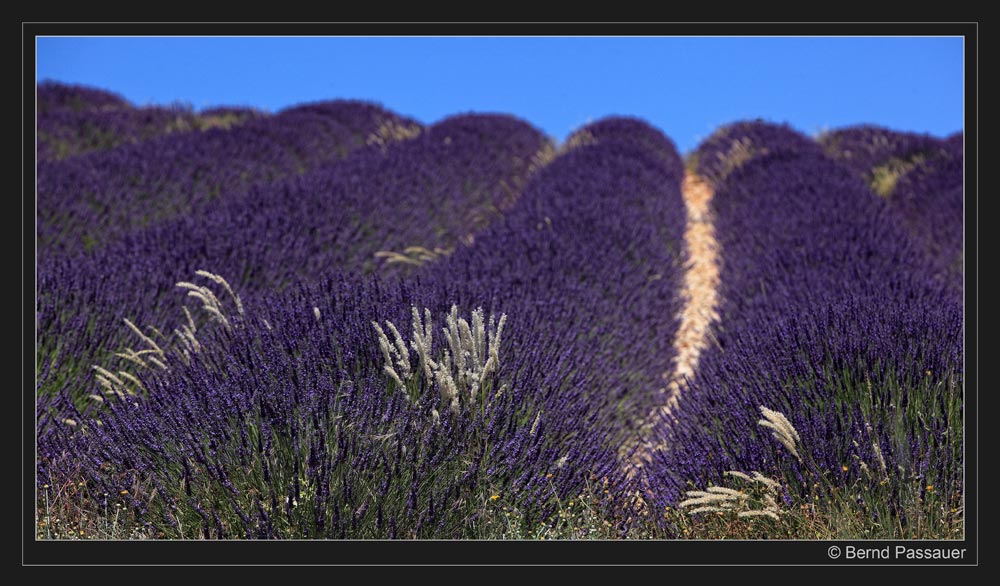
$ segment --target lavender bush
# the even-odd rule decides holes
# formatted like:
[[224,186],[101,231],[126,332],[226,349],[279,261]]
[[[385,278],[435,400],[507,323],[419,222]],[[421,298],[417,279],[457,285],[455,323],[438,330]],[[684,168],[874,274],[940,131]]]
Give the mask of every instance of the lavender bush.
[[61,110],[38,116],[38,160],[61,159],[94,151],[106,150],[128,143],[136,143],[169,134],[189,132],[217,128],[226,129],[251,119],[263,117],[261,113],[247,109],[230,109],[216,113],[196,113],[186,107],[152,107],[76,112],[71,110]]
[[940,279],[961,290],[964,186],[963,136],[960,132],[944,140],[922,134],[899,132],[875,126],[858,126],[830,132],[819,139],[828,154],[867,182],[874,192],[887,200],[911,235],[923,248],[933,269]]
[[819,152],[820,148],[815,142],[797,132],[787,125],[777,125],[758,120],[733,123],[719,128],[692,153],[689,163],[693,170],[713,184],[718,184],[725,180],[727,176],[754,158],[772,153],[785,152],[804,153]]
[[920,243],[930,259],[932,268],[940,279],[961,294],[964,271],[964,166],[959,145],[959,154],[920,163],[911,171],[900,178],[890,198],[890,204],[901,216],[905,226],[916,241]]
[[[683,215],[678,176],[659,154],[627,141],[608,139],[572,150],[540,169],[505,215],[476,236],[475,243],[392,281],[344,275],[245,300],[246,312],[241,317],[230,302],[226,322],[198,323],[199,352],[170,357],[167,366],[135,371],[143,389],[79,409],[59,394],[39,417],[51,421],[41,439],[40,477],[52,485],[65,476],[82,475],[95,498],[124,499],[153,530],[169,535],[220,537],[463,537],[496,520],[489,507],[511,506],[528,522],[549,518],[560,501],[578,496],[590,486],[607,491],[601,506],[621,505],[625,479],[619,456],[622,443],[636,434],[629,423],[659,400],[678,308],[676,288]],[[412,366],[405,393],[384,369],[387,360],[372,322],[408,332],[415,307],[428,325],[448,323],[452,303],[475,325],[474,310],[507,315],[494,366],[480,373],[477,401],[442,407],[442,380],[422,374],[418,352],[401,342]],[[189,310],[197,317],[203,303],[198,300]]]
[[226,130],[216,128],[197,133],[180,133],[55,162],[41,161],[37,174],[38,255],[93,249],[131,230],[184,214],[199,214],[207,202],[259,182],[270,182],[342,159],[352,150],[365,146],[367,137],[388,121],[407,126],[414,124],[374,105],[357,102],[335,102],[324,108],[292,109]]
[[886,128],[869,125],[862,125],[837,130],[820,136],[818,141],[828,155],[848,168],[857,175],[864,177],[870,182],[877,179],[875,171],[881,167],[883,173],[896,170],[900,166],[943,155],[943,142],[929,135],[894,131]]
[[[725,471],[759,471],[773,478],[792,479],[791,491],[807,496],[821,478],[867,483],[871,495],[880,492],[878,503],[854,503],[873,516],[868,523],[891,531],[894,523],[912,523],[902,505],[915,499],[932,499],[949,507],[961,493],[962,367],[962,311],[960,303],[930,273],[922,256],[885,202],[872,197],[860,181],[836,163],[815,152],[778,151],[753,159],[727,175],[715,194],[716,229],[723,253],[720,323],[715,333],[717,340],[702,356],[697,373],[683,391],[674,417],[663,420],[659,434],[663,445],[649,476],[650,493],[660,510],[683,499],[684,491],[722,481]],[[757,426],[760,405],[783,412],[801,435],[801,463]]]
[[710,213],[691,212],[714,230],[721,259],[718,315],[692,375],[673,390],[683,283],[692,262],[684,197],[703,197],[668,137],[637,118],[611,117],[577,129],[560,149],[529,124],[506,115],[463,114],[426,126],[363,102],[314,102],[260,117],[247,109],[135,108],[119,97],[88,88],[43,83],[38,90],[39,129],[36,412],[39,536],[82,535],[83,525],[53,527],[70,510],[97,516],[113,538],[961,537],[963,512],[963,309],[960,301],[963,149],[962,135],[941,139],[865,127],[833,132],[815,141],[784,125],[742,121],[719,129],[689,157],[687,169],[714,187]]
[[72,84],[67,84],[51,81],[45,81],[38,84],[36,92],[36,106],[39,113],[44,115],[57,110],[84,111],[96,111],[128,108],[132,106],[120,95],[107,91],[87,86]]
[[[398,264],[378,254],[383,251],[418,249],[445,254],[473,238],[474,234],[513,202],[541,155],[550,148],[546,139],[530,126],[510,117],[479,115],[455,117],[436,124],[420,136],[400,143],[374,143],[337,164],[291,179],[225,195],[205,204],[202,214],[177,218],[146,229],[134,231],[96,251],[47,259],[39,265],[37,307],[39,340],[37,389],[44,395],[66,392],[78,403],[89,394],[93,376],[89,365],[110,360],[113,354],[134,341],[134,334],[122,325],[125,320],[169,334],[182,317],[175,301],[174,285],[203,267],[225,267],[225,275],[247,297],[318,279],[333,271],[366,273],[382,267],[383,272],[398,272],[423,262],[410,257]],[[128,363],[119,356],[109,366]]]

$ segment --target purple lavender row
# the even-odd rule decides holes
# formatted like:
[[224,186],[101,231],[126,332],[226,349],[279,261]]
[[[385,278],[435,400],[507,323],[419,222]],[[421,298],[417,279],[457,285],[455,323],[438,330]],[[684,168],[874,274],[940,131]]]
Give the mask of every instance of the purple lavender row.
[[[522,341],[516,347],[544,354],[549,344],[574,357],[571,369],[602,377],[598,388],[586,390],[592,411],[601,414],[611,405],[625,415],[613,428],[624,434],[623,421],[634,421],[637,414],[660,399],[663,376],[670,364],[679,303],[677,292],[683,256],[684,208],[679,189],[684,167],[672,144],[660,132],[635,119],[609,118],[581,129],[597,138],[596,144],[573,148],[540,172],[517,205],[495,225],[477,237],[474,247],[464,248],[432,269],[445,284],[443,296],[457,297],[461,305],[477,304],[510,314],[509,330]],[[654,149],[646,137],[659,142]]]
[[911,235],[920,243],[930,259],[933,269],[938,277],[954,287],[960,293],[963,289],[964,263],[964,213],[965,209],[964,164],[960,141],[957,150],[950,156],[920,163],[899,179],[889,199],[890,204],[899,215]]
[[51,82],[43,82],[38,85],[36,95],[38,160],[60,159],[96,150],[104,150],[126,143],[135,143],[165,134],[218,127],[225,128],[264,115],[255,109],[225,107],[208,109],[196,114],[191,108],[182,106],[152,107],[135,107],[118,95],[88,87]]
[[614,142],[631,144],[645,149],[659,157],[671,175],[683,176],[684,172],[683,162],[678,156],[676,148],[672,141],[661,132],[637,118],[618,116],[605,118],[596,123],[592,123],[577,130],[568,137],[566,147],[571,148],[582,145]]
[[754,158],[775,152],[814,153],[824,152],[866,182],[874,192],[886,198],[914,239],[923,243],[928,260],[941,279],[960,284],[962,239],[962,133],[957,133],[944,141],[927,135],[894,131],[876,126],[856,126],[827,133],[816,142],[784,125],[777,125],[758,122],[738,122],[721,128],[700,145],[692,158],[697,172],[714,183],[719,183],[733,171]]
[[963,135],[958,132],[944,141],[928,135],[894,131],[880,127],[862,126],[837,131],[823,137],[821,141],[827,153],[867,181],[877,193],[887,199],[913,237],[921,243],[939,277],[961,288],[962,269],[964,192]]
[[672,144],[661,133],[636,119],[610,118],[581,129],[578,135],[587,137],[540,172],[512,210],[476,240],[475,246],[462,249],[434,268],[427,297],[442,311],[448,302],[506,313],[510,388],[518,403],[541,415],[542,451],[517,472],[494,470],[527,511],[529,520],[543,518],[552,511],[552,495],[566,500],[582,493],[587,484],[604,484],[608,498],[621,513],[630,486],[623,473],[623,462],[637,438],[637,422],[664,399],[665,375],[671,364],[679,307],[678,289],[683,258],[684,205],[679,191],[684,167]]
[[87,86],[49,81],[44,81],[38,84],[36,92],[36,104],[39,114],[43,115],[60,110],[65,110],[77,112],[84,111],[95,111],[117,109],[123,109],[131,107],[128,101],[118,94]]
[[[487,505],[490,495],[482,493],[483,476],[498,477],[493,461],[512,468],[535,452],[540,431],[520,411],[512,392],[489,401],[488,409],[432,412],[434,402],[413,405],[403,393],[387,388],[371,320],[385,317],[386,305],[399,300],[399,291],[370,282],[329,281],[286,294],[266,305],[247,304],[248,316],[230,336],[203,337],[204,351],[193,365],[180,364],[162,377],[143,376],[149,397],[130,404],[115,401],[92,415],[69,412],[76,426],[48,426],[39,441],[39,476],[46,482],[81,476],[96,498],[112,503],[123,498],[153,530],[177,537],[183,527],[204,538],[393,538],[464,537],[469,507]],[[493,494],[509,500],[509,492],[496,482]]]
[[[176,282],[188,280],[198,270],[208,268],[224,273],[245,297],[318,279],[333,271],[355,273],[408,268],[421,261],[402,253],[417,245],[428,254],[445,254],[473,236],[512,202],[530,173],[535,156],[549,145],[546,138],[526,123],[506,116],[472,115],[451,118],[434,125],[418,137],[395,145],[366,147],[338,163],[301,176],[226,195],[206,204],[202,213],[174,219],[127,235],[97,251],[47,260],[38,269],[38,331],[41,361],[38,387],[43,395],[62,389],[79,400],[94,389],[90,364],[99,364],[135,339],[122,320],[169,332],[181,318]],[[395,259],[377,255],[391,250],[408,262],[387,263]]]
[[817,140],[825,152],[857,175],[871,179],[873,170],[894,161],[907,161],[933,159],[947,154],[947,149],[941,140],[926,134],[900,132],[881,127],[869,125],[862,125],[837,130],[823,135]]
[[778,152],[813,153],[821,152],[819,146],[812,140],[796,131],[786,124],[773,124],[760,121],[746,121],[729,124],[721,127],[699,145],[691,158],[696,172],[713,184],[720,184],[733,172],[754,158]]
[[[149,398],[101,412],[102,426],[88,424],[88,414],[68,412],[86,436],[65,425],[48,427],[40,446],[42,479],[71,474],[79,464],[96,494],[117,495],[138,480],[157,494],[128,496],[153,524],[195,527],[205,537],[462,537],[490,519],[489,506],[512,506],[529,524],[551,513],[558,498],[579,495],[588,486],[605,489],[610,502],[625,485],[619,450],[634,433],[626,422],[658,401],[676,327],[678,274],[684,221],[679,156],[666,165],[665,156],[624,137],[572,149],[539,171],[505,216],[476,236],[474,243],[402,280],[389,282],[337,276],[247,303],[246,317],[217,339],[205,339],[203,356],[189,366],[181,364],[160,376],[143,378]],[[389,381],[373,323],[390,320],[408,333],[412,307],[427,308],[438,326],[454,302],[466,316],[475,307],[508,317],[499,351],[500,367],[477,409],[450,409],[438,400],[438,389],[423,381],[416,405]],[[656,132],[633,120],[635,134]]]
[[404,127],[419,126],[369,103],[343,101],[291,108],[271,117],[253,120],[227,131],[217,128],[197,133],[175,134],[56,162],[41,162],[38,167],[37,206],[39,256],[60,252],[71,253],[91,249],[127,232],[175,216],[199,213],[205,203],[231,191],[243,189],[257,182],[268,182],[342,159],[353,150],[365,146],[368,137],[386,125]]
[[79,112],[68,109],[60,109],[39,115],[37,124],[38,160],[61,159],[94,151],[107,150],[126,143],[135,143],[168,134],[215,128],[228,128],[251,119],[262,117],[263,113],[250,109],[220,109],[214,112],[196,113],[189,108],[181,107],[152,107],[132,108],[124,108]]
[[[40,369],[39,431],[46,437],[65,427],[63,419],[74,419],[75,405],[88,404],[87,394],[100,393],[90,363],[128,371],[135,366],[125,359],[107,360],[113,351],[137,344],[134,334],[123,326],[123,320],[162,328],[181,319],[174,284],[206,266],[234,267],[229,277],[248,301],[270,287],[320,279],[327,270],[365,271],[384,261],[373,254],[386,244],[421,244],[430,249],[457,245],[507,205],[527,178],[535,155],[544,150],[548,141],[531,126],[507,116],[460,116],[435,125],[418,138],[398,145],[375,145],[328,169],[212,202],[205,214],[180,219],[128,236],[123,242],[90,254],[56,260],[40,267],[39,293]],[[445,206],[450,210],[446,217],[437,212]]]
[[953,157],[964,156],[964,132],[960,131],[947,137],[944,141],[945,147]]
[[[776,149],[733,170],[717,188],[713,201],[722,256],[720,321],[715,330],[718,341],[703,353],[694,379],[683,389],[673,419],[663,421],[659,433],[664,446],[650,468],[650,491],[657,511],[679,502],[688,488],[725,484],[724,471],[760,472],[772,478],[795,479],[788,490],[806,493],[816,477],[865,479],[859,462],[886,475],[916,475],[941,491],[961,490],[961,438],[962,309],[958,300],[929,272],[926,262],[885,201],[873,197],[863,184],[842,166],[811,149],[801,153]],[[784,413],[800,435],[801,462],[758,424],[762,406]]]
[[449,118],[430,127],[418,137],[387,148],[364,148],[336,164],[293,178],[253,186],[242,192],[207,203],[198,215],[188,215],[128,234],[97,253],[74,258],[72,263],[91,265],[85,272],[121,273],[120,283],[150,275],[147,267],[157,267],[155,274],[168,285],[204,266],[225,267],[242,291],[255,292],[280,288],[336,270],[354,272],[413,268],[445,254],[469,241],[514,202],[535,163],[535,157],[549,146],[546,138],[530,125],[511,117],[499,115],[468,115]]

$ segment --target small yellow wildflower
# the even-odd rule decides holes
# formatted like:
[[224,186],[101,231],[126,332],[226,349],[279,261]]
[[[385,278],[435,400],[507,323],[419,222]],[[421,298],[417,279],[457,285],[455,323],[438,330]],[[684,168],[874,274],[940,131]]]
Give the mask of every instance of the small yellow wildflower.
[[842,465],[842,467],[841,467],[843,472],[847,472],[849,468],[847,465]]
[[549,479],[553,476],[552,473],[547,473],[545,477],[547,479]]
[[128,490],[123,490],[119,493],[122,495],[126,495],[128,494]]
[[500,497],[499,495],[495,494],[491,496],[490,495],[490,500],[493,501],[495,501],[499,499]]
[[926,488],[927,491],[932,492],[934,491],[934,486],[932,485],[927,485]]

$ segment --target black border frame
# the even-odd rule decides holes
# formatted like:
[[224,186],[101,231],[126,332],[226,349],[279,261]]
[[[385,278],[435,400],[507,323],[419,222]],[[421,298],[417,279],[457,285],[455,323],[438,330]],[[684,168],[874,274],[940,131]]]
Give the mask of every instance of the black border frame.
[[[924,23],[452,23],[60,23],[22,22],[22,317],[22,565],[578,565],[978,565],[978,143],[978,22]],[[320,541],[229,541],[209,542],[187,541],[41,541],[35,539],[34,387],[28,374],[34,370],[35,218],[35,38],[44,35],[283,36],[395,36],[680,36],[962,36],[965,44],[965,74],[966,280],[965,284],[966,340],[966,538],[952,541],[522,541],[437,541],[340,540]],[[861,564],[828,555],[828,549],[856,543],[869,547],[966,548],[963,560],[915,562],[900,559]]]

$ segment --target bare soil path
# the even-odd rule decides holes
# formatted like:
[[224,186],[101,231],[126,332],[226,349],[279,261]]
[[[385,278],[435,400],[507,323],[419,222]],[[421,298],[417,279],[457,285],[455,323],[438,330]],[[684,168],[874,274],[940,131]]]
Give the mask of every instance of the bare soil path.
[[[664,375],[666,381],[665,400],[648,415],[645,428],[664,416],[673,416],[687,379],[695,373],[702,352],[710,342],[712,325],[720,318],[717,311],[720,267],[719,247],[715,235],[711,206],[714,190],[705,179],[688,172],[683,180],[682,191],[687,213],[686,229],[684,238],[687,256],[681,291],[683,305],[680,315],[680,324],[674,343],[675,355],[671,370]],[[657,438],[645,437],[628,462],[629,474],[634,474],[647,463],[660,444]]]

